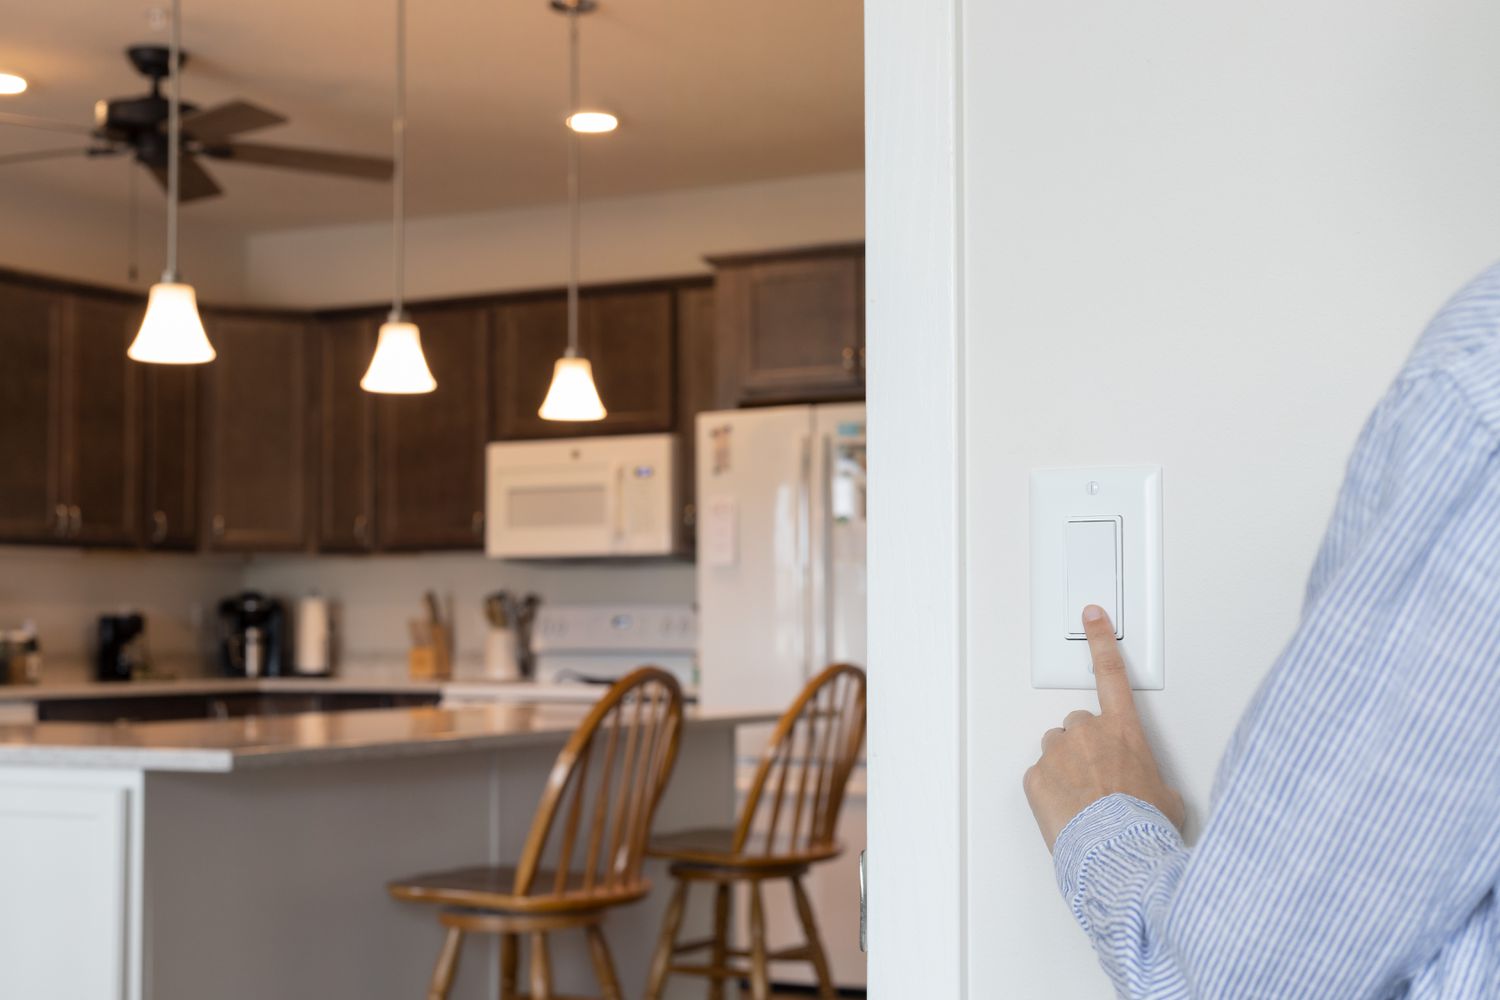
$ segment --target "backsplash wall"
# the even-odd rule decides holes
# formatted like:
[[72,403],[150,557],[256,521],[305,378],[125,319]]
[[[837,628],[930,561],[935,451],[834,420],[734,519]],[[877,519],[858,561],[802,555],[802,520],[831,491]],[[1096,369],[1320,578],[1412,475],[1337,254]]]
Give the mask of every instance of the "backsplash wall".
[[147,621],[147,642],[155,670],[179,676],[196,676],[207,672],[212,641],[213,609],[219,598],[238,589],[245,566],[244,557],[12,546],[0,547],[0,628],[17,627],[27,620],[36,622],[43,658],[44,684],[92,681],[97,616],[127,609],[143,612]]
[[256,556],[245,566],[244,585],[282,598],[294,607],[297,599],[315,591],[334,602],[339,648],[338,670],[343,676],[365,678],[405,676],[409,639],[408,620],[423,616],[422,594],[431,588],[445,604],[452,599],[456,637],[455,668],[461,673],[479,667],[486,624],[483,609],[483,596],[498,589],[537,593],[545,604],[572,603],[692,603],[695,598],[694,566],[686,561],[615,564],[522,563],[490,560],[477,553],[427,553],[406,555],[348,556]]
[[368,679],[405,676],[409,618],[421,616],[423,591],[433,589],[455,608],[458,670],[478,666],[485,628],[482,597],[496,589],[537,592],[545,603],[691,603],[694,599],[694,567],[685,561],[618,564],[510,563],[490,560],[477,553],[435,553],[365,556],[222,556],[0,546],[0,628],[14,627],[29,619],[37,623],[43,654],[45,684],[92,680],[96,616],[131,608],[146,615],[149,648],[156,671],[182,677],[217,673],[214,612],[220,598],[244,589],[258,589],[285,600],[294,614],[297,599],[316,590],[334,603],[338,620],[341,676]]

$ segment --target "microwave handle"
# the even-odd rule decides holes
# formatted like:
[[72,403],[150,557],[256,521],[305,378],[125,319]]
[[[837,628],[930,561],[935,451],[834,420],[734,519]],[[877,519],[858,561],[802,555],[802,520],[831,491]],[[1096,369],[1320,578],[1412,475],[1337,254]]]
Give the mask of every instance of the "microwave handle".
[[623,540],[625,535],[624,512],[625,467],[623,463],[616,463],[614,467],[614,480],[612,493],[612,541],[617,543]]

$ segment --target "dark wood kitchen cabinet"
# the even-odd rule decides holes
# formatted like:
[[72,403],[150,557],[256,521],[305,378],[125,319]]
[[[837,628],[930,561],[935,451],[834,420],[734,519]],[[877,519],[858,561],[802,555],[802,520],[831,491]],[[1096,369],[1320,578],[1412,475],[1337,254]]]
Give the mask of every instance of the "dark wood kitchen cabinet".
[[135,300],[70,294],[65,304],[65,332],[62,368],[61,486],[69,520],[67,536],[70,543],[106,546],[132,546],[141,538],[141,432],[143,365],[128,359],[126,352],[139,327],[145,308]]
[[142,538],[147,547],[157,549],[190,550],[197,547],[199,532],[199,421],[200,385],[205,373],[201,365],[146,365],[144,374]]
[[55,539],[70,526],[62,498],[60,476],[61,367],[63,347],[63,297],[53,292],[0,282],[0,540],[28,542]]
[[323,551],[363,552],[372,550],[376,536],[375,457],[375,427],[376,397],[358,386],[373,353],[380,316],[372,315],[327,318],[317,325],[316,344],[319,355],[318,398],[320,459],[318,486],[319,505],[317,526],[318,548]]
[[775,254],[714,258],[718,341],[717,362],[720,397],[734,405],[833,401],[862,398],[864,389],[863,248],[856,245],[814,248]]
[[12,541],[45,541],[66,544],[131,545],[139,538],[141,371],[124,355],[142,315],[139,303],[126,297],[78,295],[45,287],[29,288],[0,283],[0,537]]
[[673,430],[676,413],[674,290],[665,287],[587,291],[580,297],[580,352],[589,359],[607,416],[599,422],[565,423],[544,420],[537,414],[550,384],[554,366],[567,344],[566,295],[553,294],[503,303],[494,309],[492,350],[495,409],[491,435],[497,439],[549,438],[618,433],[647,433]]
[[220,551],[286,551],[307,548],[311,540],[313,435],[309,403],[310,389],[308,324],[300,319],[269,315],[218,313],[206,317],[207,330],[218,356],[207,368],[204,420],[203,464],[204,548]]
[[376,527],[381,548],[389,550],[459,549],[483,546],[484,457],[488,420],[488,308],[477,305],[412,309],[412,317],[419,327],[424,354],[438,386],[434,393],[408,396],[383,396],[377,401],[379,518]]

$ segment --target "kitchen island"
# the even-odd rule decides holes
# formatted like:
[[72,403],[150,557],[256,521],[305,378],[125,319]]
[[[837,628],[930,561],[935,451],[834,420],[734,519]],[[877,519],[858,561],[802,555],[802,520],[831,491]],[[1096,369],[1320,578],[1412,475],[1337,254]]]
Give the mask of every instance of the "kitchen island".
[[[42,723],[0,727],[0,996],[72,1000],[201,1000],[421,997],[442,936],[432,911],[388,899],[385,881],[416,872],[477,863],[510,863],[518,856],[553,759],[588,707],[540,702],[445,709],[434,707],[126,724]],[[729,823],[734,811],[734,732],[737,725],[768,721],[765,714],[688,711],[677,768],[657,813],[657,831]],[[659,887],[644,903],[612,913],[605,926],[627,993],[641,985],[665,901]],[[495,997],[498,989],[494,942],[476,939],[467,946],[453,998]],[[582,942],[560,936],[553,955],[561,993],[597,995]]]

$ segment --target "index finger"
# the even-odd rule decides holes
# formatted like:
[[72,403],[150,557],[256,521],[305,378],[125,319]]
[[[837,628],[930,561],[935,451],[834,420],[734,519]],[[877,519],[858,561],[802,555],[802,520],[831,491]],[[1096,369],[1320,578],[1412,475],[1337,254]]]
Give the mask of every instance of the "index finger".
[[1097,605],[1088,605],[1083,612],[1083,622],[1092,660],[1101,714],[1135,714],[1134,700],[1125,665],[1114,631],[1114,627],[1105,611]]

